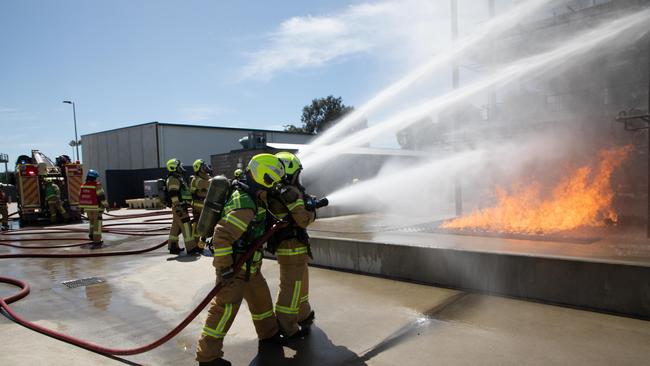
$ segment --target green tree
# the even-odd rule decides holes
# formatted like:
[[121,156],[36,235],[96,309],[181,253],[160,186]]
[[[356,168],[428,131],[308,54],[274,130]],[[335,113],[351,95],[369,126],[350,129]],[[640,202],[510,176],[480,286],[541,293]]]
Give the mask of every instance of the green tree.
[[298,127],[294,125],[285,125],[284,127],[286,132],[302,132],[312,134],[317,134],[322,132],[333,125],[338,120],[348,113],[355,109],[351,106],[346,106],[343,102],[341,97],[336,98],[331,95],[324,98],[313,99],[311,103],[303,107],[301,118],[302,126]]

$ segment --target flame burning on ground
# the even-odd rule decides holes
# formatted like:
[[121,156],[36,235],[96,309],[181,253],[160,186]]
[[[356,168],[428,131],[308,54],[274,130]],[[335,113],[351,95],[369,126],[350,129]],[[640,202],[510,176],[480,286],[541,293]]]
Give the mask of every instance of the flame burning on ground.
[[542,186],[538,183],[518,183],[514,185],[511,194],[501,187],[496,187],[497,204],[493,207],[477,210],[467,215],[442,223],[441,228],[531,234],[542,234],[568,230],[583,226],[603,226],[606,219],[617,222],[617,216],[611,207],[614,194],[610,182],[612,172],[624,162],[632,151],[632,145],[622,147],[606,149],[599,153],[600,161],[595,169],[589,166],[580,167],[560,182],[553,190],[549,198],[542,198]]

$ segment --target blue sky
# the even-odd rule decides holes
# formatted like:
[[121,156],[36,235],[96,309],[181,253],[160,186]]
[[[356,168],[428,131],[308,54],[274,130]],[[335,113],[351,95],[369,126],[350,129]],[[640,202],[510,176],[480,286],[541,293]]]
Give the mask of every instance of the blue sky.
[[[52,157],[63,153],[72,154],[67,144],[74,136],[71,106],[60,102],[74,99],[77,109],[79,135],[150,121],[276,129],[287,123],[298,124],[302,107],[314,98],[330,95],[341,96],[346,104],[359,105],[408,70],[448,43],[449,35],[448,1],[409,0],[357,1],[328,0],[271,2],[267,1],[13,1],[0,1],[0,128],[2,132],[0,151],[9,154],[12,160],[36,147]],[[486,17],[487,5],[461,0],[461,30],[467,30]],[[449,80],[443,80],[435,88],[446,88]]]

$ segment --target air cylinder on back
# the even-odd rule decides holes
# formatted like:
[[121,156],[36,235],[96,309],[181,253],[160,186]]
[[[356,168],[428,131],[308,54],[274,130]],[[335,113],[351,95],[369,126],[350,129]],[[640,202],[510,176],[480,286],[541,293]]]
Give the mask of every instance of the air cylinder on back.
[[206,197],[204,201],[204,206],[197,225],[197,234],[202,237],[212,237],[214,228],[220,218],[230,187],[230,182],[225,176],[219,175],[210,179],[209,186]]

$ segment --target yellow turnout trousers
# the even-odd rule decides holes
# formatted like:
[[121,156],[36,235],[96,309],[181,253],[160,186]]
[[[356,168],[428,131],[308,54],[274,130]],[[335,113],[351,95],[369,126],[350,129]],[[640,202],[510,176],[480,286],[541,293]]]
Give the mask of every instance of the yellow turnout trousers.
[[60,199],[56,198],[54,199],[49,199],[47,202],[50,218],[51,223],[56,223],[57,221],[57,213],[61,215],[61,217],[66,221],[68,217],[67,213],[63,207],[61,202]]
[[306,319],[311,311],[309,302],[308,247],[304,244],[295,239],[288,239],[280,243],[276,251],[277,260],[280,267],[280,287],[275,308],[277,318],[281,328],[287,336],[291,336],[299,330],[298,323]]
[[178,248],[179,236],[182,233],[185,245],[186,253],[193,249],[196,245],[194,236],[193,236],[190,216],[185,208],[174,208],[172,222],[168,239],[168,249]]
[[102,241],[102,217],[103,209],[90,209],[86,208],[85,211],[89,221],[89,235],[94,243],[98,243]]
[[223,340],[232,324],[244,298],[247,302],[257,334],[259,339],[266,339],[275,335],[279,329],[273,310],[273,305],[268,285],[260,270],[255,273],[251,273],[248,282],[245,278],[245,273],[241,272],[218,293],[209,305],[207,318],[197,346],[196,360],[200,362],[208,362],[223,356]]

